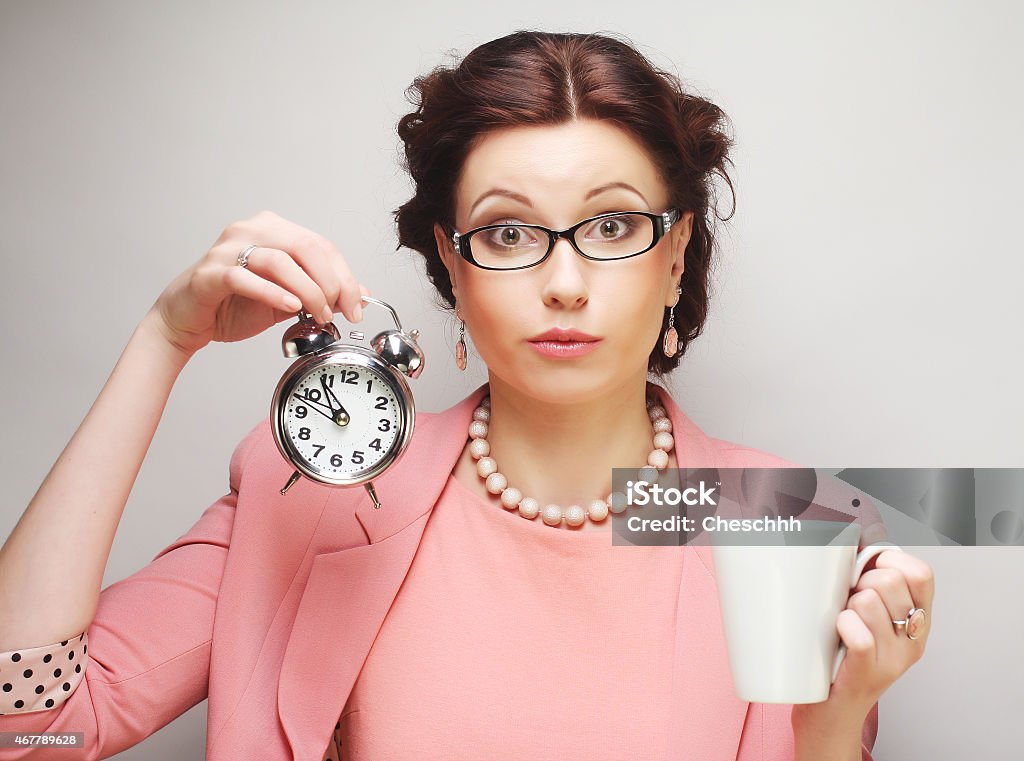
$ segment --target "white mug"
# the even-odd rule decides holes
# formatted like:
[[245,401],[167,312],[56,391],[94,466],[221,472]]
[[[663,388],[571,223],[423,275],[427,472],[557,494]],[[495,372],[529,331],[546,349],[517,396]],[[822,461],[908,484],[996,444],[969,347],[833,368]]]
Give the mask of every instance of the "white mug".
[[860,524],[801,519],[801,532],[745,532],[741,539],[735,533],[710,535],[720,604],[735,691],[740,699],[751,702],[796,704],[826,701],[846,651],[836,629],[836,621],[868,562],[881,552],[901,548],[891,542],[877,542],[857,552],[861,529]]

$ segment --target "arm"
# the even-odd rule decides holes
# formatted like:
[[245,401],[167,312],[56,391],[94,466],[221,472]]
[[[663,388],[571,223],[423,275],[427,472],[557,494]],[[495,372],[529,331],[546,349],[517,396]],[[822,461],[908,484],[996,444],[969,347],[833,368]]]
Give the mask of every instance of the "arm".
[[[0,715],[0,731],[38,732],[85,732],[85,748],[77,750],[75,758],[104,759],[142,741],[207,697],[214,616],[234,522],[235,510],[245,462],[264,425],[261,421],[236,448],[230,462],[230,491],[208,507],[189,531],[161,550],[147,566],[102,590],[94,618],[86,631],[89,651],[74,658],[83,665],[81,682],[53,707]],[[24,758],[33,751],[23,748],[0,748],[0,761]],[[8,662],[11,652],[3,652],[0,659]]]
[[0,651],[13,651],[76,638],[89,627],[97,607],[103,576],[115,534],[126,503],[173,386],[189,357],[162,337],[150,311],[138,325],[96,401],[46,477],[0,551]]

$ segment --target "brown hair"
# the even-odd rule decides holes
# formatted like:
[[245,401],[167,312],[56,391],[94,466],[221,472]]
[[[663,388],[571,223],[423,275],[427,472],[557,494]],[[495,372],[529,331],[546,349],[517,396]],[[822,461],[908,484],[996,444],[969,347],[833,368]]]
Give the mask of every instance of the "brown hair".
[[[486,132],[518,125],[555,125],[583,118],[611,121],[645,146],[669,192],[669,205],[694,213],[691,235],[686,248],[681,298],[673,310],[682,348],[672,359],[663,354],[660,341],[650,354],[647,371],[659,376],[676,367],[690,342],[702,332],[709,306],[709,282],[715,244],[710,213],[716,198],[712,174],[722,175],[733,195],[733,214],[736,194],[725,168],[733,141],[725,131],[729,118],[711,101],[684,91],[677,76],[657,68],[629,43],[603,34],[559,33],[521,30],[474,48],[456,67],[439,66],[414,80],[405,94],[417,109],[400,118],[396,129],[404,144],[404,167],[415,183],[415,195],[393,212],[397,223],[399,244],[423,255],[427,274],[441,298],[440,307],[454,308],[455,302],[447,269],[439,256],[433,230],[435,221],[450,235],[454,231],[455,187],[466,157]],[[669,320],[666,308],[662,331]]]

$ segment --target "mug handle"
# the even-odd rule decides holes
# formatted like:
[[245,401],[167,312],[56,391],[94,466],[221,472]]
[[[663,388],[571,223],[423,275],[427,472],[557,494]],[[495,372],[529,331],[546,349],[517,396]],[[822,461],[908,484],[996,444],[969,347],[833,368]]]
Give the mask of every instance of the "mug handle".
[[[884,551],[893,549],[902,550],[900,546],[890,542],[880,541],[867,546],[857,554],[851,576],[849,589],[853,589],[859,580],[867,563],[874,557]],[[839,647],[834,662],[830,683],[834,683],[843,659],[847,650],[845,644],[840,641]]]

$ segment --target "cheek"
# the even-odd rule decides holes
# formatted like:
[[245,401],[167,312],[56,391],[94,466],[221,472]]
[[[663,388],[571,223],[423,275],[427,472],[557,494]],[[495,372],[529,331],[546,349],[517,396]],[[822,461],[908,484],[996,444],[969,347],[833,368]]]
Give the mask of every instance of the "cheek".
[[647,267],[622,271],[616,278],[608,298],[612,313],[621,321],[623,328],[634,334],[638,338],[660,330],[662,316],[668,312],[664,306],[664,274],[653,267]]
[[513,340],[518,334],[536,321],[536,317],[531,318],[528,314],[529,293],[509,279],[501,281],[494,279],[475,282],[471,291],[472,295],[470,300],[473,305],[472,311],[467,312],[467,323],[471,319],[478,335],[485,336],[488,342],[504,343]]

